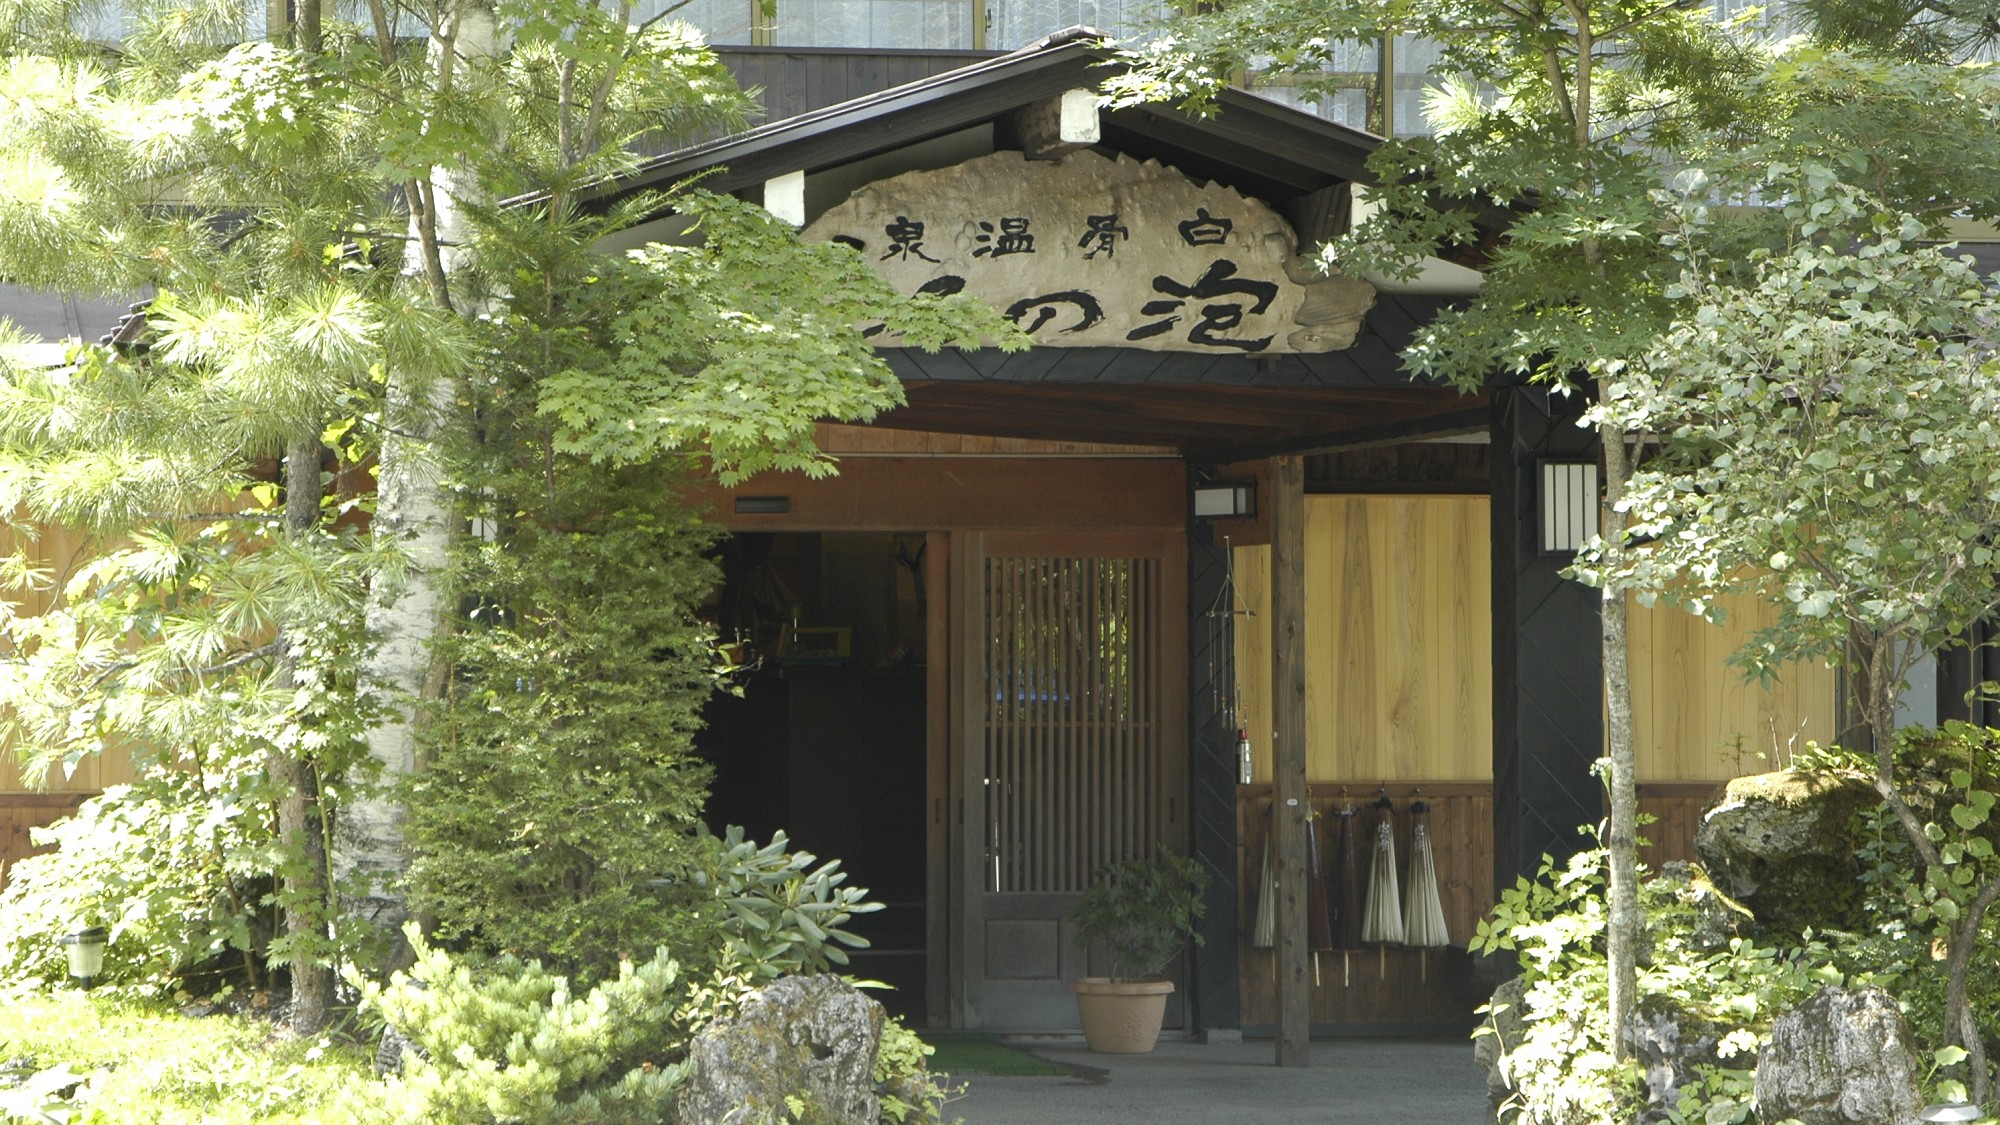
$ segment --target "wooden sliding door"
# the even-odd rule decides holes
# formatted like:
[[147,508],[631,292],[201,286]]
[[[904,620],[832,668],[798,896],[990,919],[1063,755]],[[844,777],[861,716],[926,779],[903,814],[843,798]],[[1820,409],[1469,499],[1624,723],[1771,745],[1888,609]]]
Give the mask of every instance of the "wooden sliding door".
[[1067,917],[1099,867],[1165,846],[1185,847],[1185,544],[1175,533],[972,533],[955,553],[956,721],[960,732],[955,787],[961,817],[955,843],[961,923],[954,935],[959,1025],[997,1030],[1057,1030],[1077,1024],[1068,980],[1102,970],[1076,942]]

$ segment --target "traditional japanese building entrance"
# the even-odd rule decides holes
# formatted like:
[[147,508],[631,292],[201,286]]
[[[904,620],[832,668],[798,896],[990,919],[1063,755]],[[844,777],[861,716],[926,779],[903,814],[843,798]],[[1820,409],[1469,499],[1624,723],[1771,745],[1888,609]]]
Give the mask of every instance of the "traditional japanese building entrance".
[[1185,843],[1185,540],[1176,532],[1074,533],[982,533],[965,534],[954,554],[954,742],[953,798],[959,812],[951,857],[957,918],[952,944],[953,1025],[993,1030],[1073,1029],[1076,1018],[1068,981],[1105,970],[1076,941],[1069,915],[1099,867],[1165,846],[1180,849]]

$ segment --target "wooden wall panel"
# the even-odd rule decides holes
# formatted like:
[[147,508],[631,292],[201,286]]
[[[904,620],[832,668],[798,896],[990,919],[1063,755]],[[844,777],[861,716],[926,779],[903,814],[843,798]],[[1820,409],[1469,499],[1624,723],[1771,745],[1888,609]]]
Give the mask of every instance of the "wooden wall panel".
[[1721,785],[1705,783],[1653,784],[1640,783],[1638,793],[1640,812],[1657,818],[1653,823],[1642,828],[1641,835],[1649,843],[1640,850],[1640,861],[1654,872],[1669,861],[1688,861],[1696,859],[1693,843],[1703,809],[1717,796]]
[[30,840],[30,829],[47,825],[71,812],[82,799],[82,794],[56,793],[52,794],[0,794],[0,887],[5,885],[7,873],[14,862],[38,851]]
[[[1400,887],[1407,895],[1411,857],[1411,802],[1419,797],[1427,803],[1441,900],[1452,945],[1426,951],[1397,946],[1319,953],[1311,1003],[1312,1025],[1390,1028],[1408,1024],[1434,1029],[1470,1027],[1485,996],[1471,977],[1471,962],[1464,946],[1494,900],[1491,854],[1493,815],[1490,785],[1473,783],[1427,785],[1359,780],[1348,785],[1312,784],[1309,799],[1320,824],[1321,870],[1330,871],[1337,857],[1333,810],[1346,805],[1358,806],[1359,870],[1365,880],[1375,818],[1372,805],[1380,794],[1392,799]],[[1269,829],[1269,785],[1239,789],[1239,958],[1243,1025],[1256,1028],[1276,1021],[1274,950],[1254,945],[1254,926],[1261,887],[1264,842]]]
[[867,426],[821,423],[817,426],[815,441],[823,451],[841,458],[877,456],[996,458],[1016,457],[1071,458],[1178,457],[1178,451],[1172,447],[1023,439],[888,428],[880,425]]
[[1825,743],[1835,738],[1837,675],[1826,666],[1793,664],[1768,688],[1747,682],[1727,658],[1773,619],[1774,611],[1754,598],[1739,596],[1726,599],[1727,621],[1719,627],[1678,609],[1632,605],[1629,639],[1639,782],[1711,782],[1776,768],[1788,759],[1789,750],[1809,739]]
[[[1307,501],[1307,700],[1308,774],[1315,782],[1358,779],[1419,780],[1483,780],[1491,777],[1491,659],[1486,497],[1447,496],[1308,496]],[[1269,548],[1254,545],[1234,551],[1239,607],[1236,662],[1259,781],[1269,780]]]
[[[9,556],[24,550],[51,574],[54,584],[48,589],[22,592],[6,591],[4,596],[13,603],[14,612],[23,616],[37,616],[50,608],[62,587],[81,564],[91,558],[96,548],[93,537],[59,528],[44,529],[32,537],[8,527],[0,526],[0,556]],[[24,778],[10,747],[0,744],[0,794],[93,794],[108,786],[133,780],[133,770],[129,757],[122,754],[84,760],[73,774],[66,776],[58,769],[43,778]],[[75,798],[66,798],[68,808]]]
[[[997,460],[973,458],[861,457],[842,463],[839,475],[815,481],[798,474],[763,474],[731,490],[706,482],[691,482],[685,494],[730,531],[931,530],[1070,530],[1185,529],[1188,503],[1185,468],[1179,459],[1041,459]],[[736,495],[787,497],[791,511],[781,514],[735,514],[731,502]]]

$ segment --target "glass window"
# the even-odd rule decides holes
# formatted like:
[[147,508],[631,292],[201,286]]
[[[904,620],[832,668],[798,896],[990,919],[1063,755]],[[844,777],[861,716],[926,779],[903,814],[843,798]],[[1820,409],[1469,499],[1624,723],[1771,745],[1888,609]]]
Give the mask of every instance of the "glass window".
[[1375,43],[1349,39],[1335,45],[1324,71],[1308,74],[1251,74],[1244,88],[1263,97],[1357,129],[1372,131],[1378,129],[1378,107],[1376,95],[1380,76],[1380,55]]
[[[684,6],[677,9],[668,19],[684,22],[700,30],[710,44],[745,45],[752,43],[752,15],[755,5],[754,0],[687,0]],[[658,15],[662,9],[673,5],[679,0],[641,0],[634,12],[634,21],[641,23]]]
[[1391,114],[1391,132],[1398,137],[1427,135],[1432,129],[1424,116],[1423,105],[1426,90],[1440,83],[1436,73],[1441,53],[1436,43],[1410,35],[1402,35],[1395,38],[1391,54],[1392,87]]
[[972,9],[967,0],[779,0],[772,41],[779,46],[828,46],[895,49],[971,49],[974,45]]
[[993,0],[988,10],[990,25],[987,46],[1002,50],[1015,50],[1053,32],[1074,26],[1088,26],[1120,37],[1137,35],[1166,14],[1168,9],[1163,0]]

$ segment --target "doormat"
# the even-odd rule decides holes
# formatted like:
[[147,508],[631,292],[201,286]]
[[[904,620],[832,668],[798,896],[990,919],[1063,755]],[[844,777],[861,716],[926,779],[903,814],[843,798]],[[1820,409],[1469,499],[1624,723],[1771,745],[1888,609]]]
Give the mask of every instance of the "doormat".
[[922,1038],[935,1049],[928,1062],[930,1071],[957,1077],[980,1076],[1067,1076],[1073,1073],[1070,1069],[988,1036],[953,1034]]

